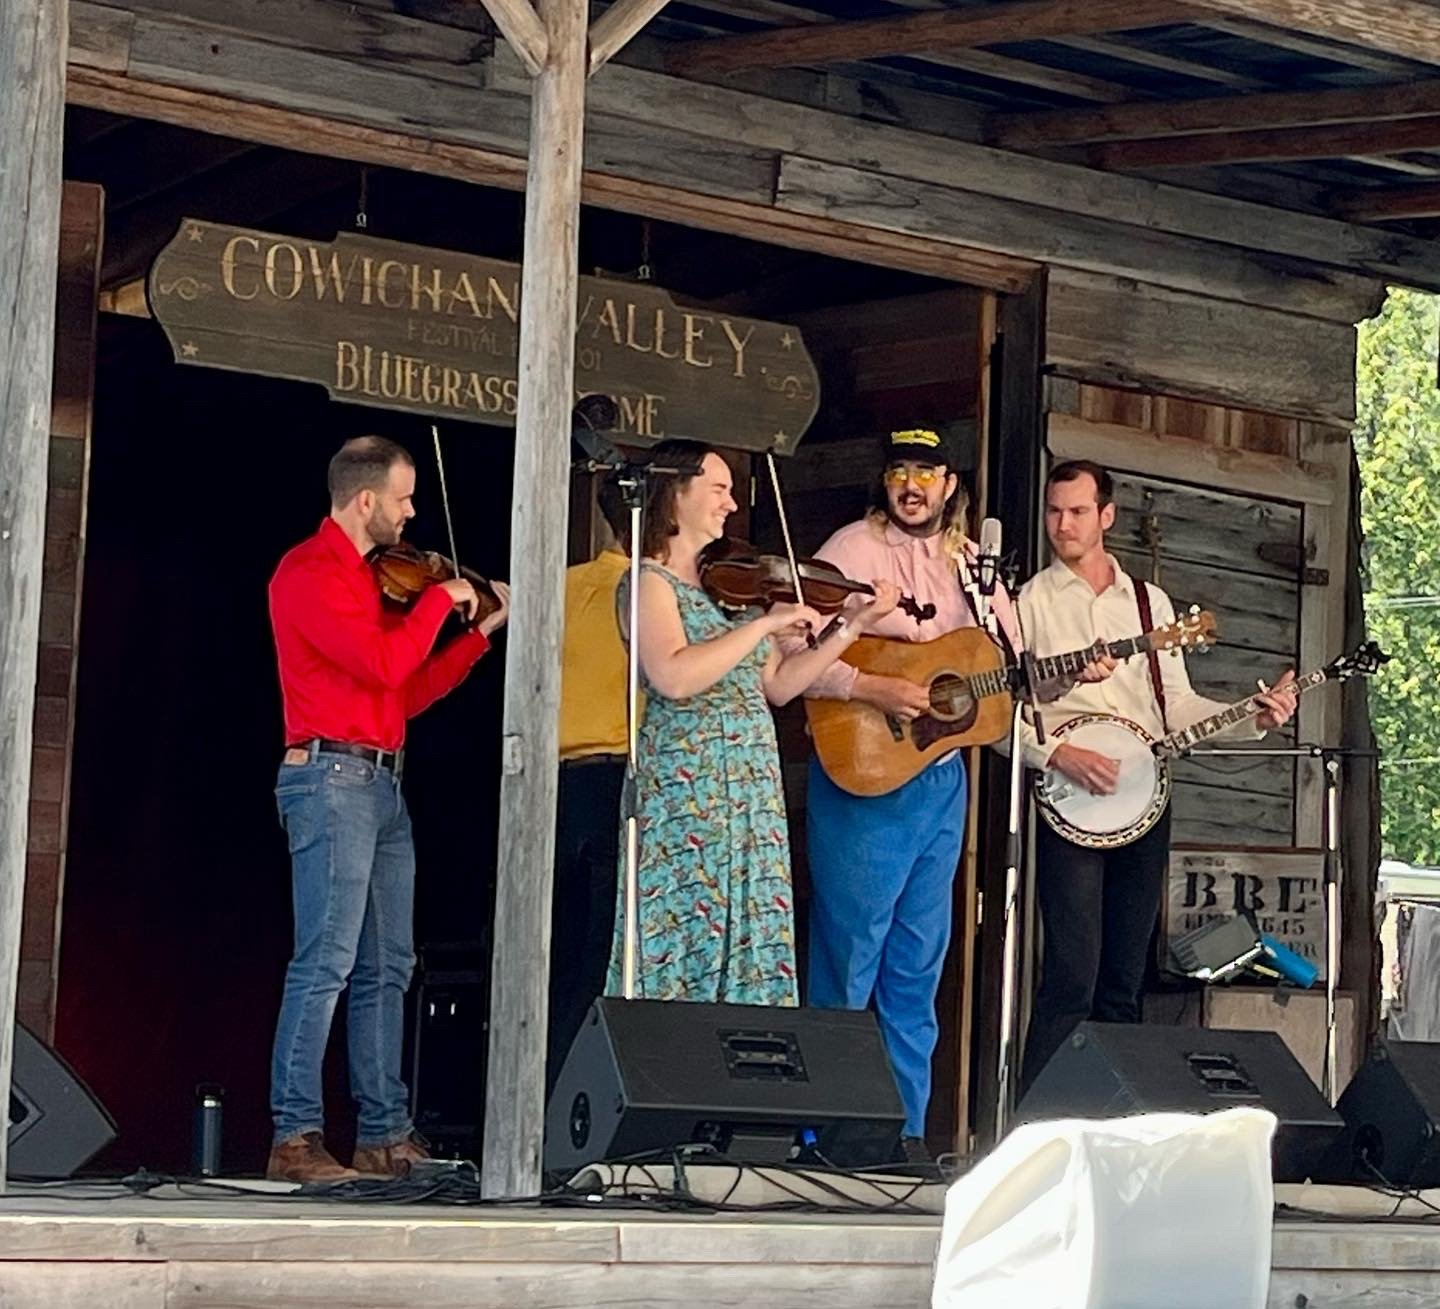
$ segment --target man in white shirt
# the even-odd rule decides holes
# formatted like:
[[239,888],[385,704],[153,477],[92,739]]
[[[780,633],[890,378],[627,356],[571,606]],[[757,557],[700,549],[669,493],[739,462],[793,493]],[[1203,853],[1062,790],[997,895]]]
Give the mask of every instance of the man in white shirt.
[[[1022,1088],[1027,1087],[1073,1029],[1082,1021],[1140,1022],[1145,966],[1157,916],[1169,857],[1169,811],[1139,840],[1110,850],[1089,849],[1067,841],[1042,821],[1036,823],[1036,877],[1044,940],[1042,970],[1026,1045]],[[1021,589],[1019,601],[1024,641],[1037,658],[1136,635],[1174,621],[1173,603],[1158,586],[1130,578],[1105,549],[1104,535],[1116,521],[1112,479],[1102,467],[1079,459],[1055,465],[1046,482],[1045,525],[1055,559]],[[1076,685],[1042,709],[1042,724],[1057,726],[1081,714],[1106,713],[1129,719],[1156,737],[1200,721],[1224,706],[1197,694],[1191,687],[1181,652],[1172,650],[1158,655],[1164,715],[1148,660],[1138,657],[1119,666],[1108,680]],[[1093,751],[1048,739],[1041,747],[1032,728],[1024,731],[1024,763],[1033,768],[1053,767],[1098,795],[1115,790],[1119,762]],[[1261,734],[1282,725],[1294,712],[1293,672],[1288,671],[1259,699],[1264,708],[1254,724]],[[1141,587],[1148,591],[1149,621],[1142,621]]]

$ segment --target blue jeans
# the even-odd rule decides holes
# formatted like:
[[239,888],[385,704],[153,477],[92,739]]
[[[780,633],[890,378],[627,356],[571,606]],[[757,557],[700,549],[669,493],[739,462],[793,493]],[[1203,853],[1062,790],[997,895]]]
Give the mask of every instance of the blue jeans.
[[277,1142],[323,1128],[322,1063],[337,1000],[348,981],[348,1043],[351,1092],[358,1105],[358,1143],[369,1146],[393,1144],[406,1138],[412,1128],[406,1087],[401,1078],[404,998],[414,966],[412,935],[415,863],[410,821],[398,780],[392,772],[350,755],[313,753],[306,764],[282,764],[275,792],[292,859],[294,953],[287,971],[272,1060],[271,1104]]
[[836,786],[812,757],[807,793],[807,843],[813,890],[807,1004],[820,1008],[864,1009],[873,1002],[906,1113],[905,1135],[923,1137],[931,1080],[931,1060],[938,1036],[935,1002],[951,930],[953,881],[961,852],[966,814],[966,773],[961,757],[933,765],[899,789],[878,797],[856,797]]

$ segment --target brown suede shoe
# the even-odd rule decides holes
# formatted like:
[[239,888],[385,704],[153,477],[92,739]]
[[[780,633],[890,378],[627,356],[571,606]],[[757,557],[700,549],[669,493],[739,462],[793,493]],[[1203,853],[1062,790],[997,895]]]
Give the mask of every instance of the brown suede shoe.
[[376,1177],[408,1177],[414,1164],[430,1160],[431,1156],[422,1139],[413,1132],[398,1143],[380,1146],[369,1146],[357,1145],[351,1165],[361,1175]]
[[324,1148],[322,1132],[312,1131],[276,1144],[272,1147],[266,1170],[266,1179],[305,1183],[327,1183],[354,1180],[360,1175],[354,1170],[343,1166]]

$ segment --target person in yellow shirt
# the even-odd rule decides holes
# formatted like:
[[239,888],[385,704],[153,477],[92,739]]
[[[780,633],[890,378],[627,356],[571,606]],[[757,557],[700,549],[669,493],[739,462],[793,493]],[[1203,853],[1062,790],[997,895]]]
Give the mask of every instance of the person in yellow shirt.
[[559,731],[560,763],[552,908],[550,1012],[546,1085],[552,1086],[592,1001],[602,993],[611,945],[619,857],[620,807],[627,755],[627,661],[616,610],[617,588],[628,567],[628,520],[622,493],[612,480],[603,478],[596,495],[606,528],[604,545],[592,560],[567,569]]

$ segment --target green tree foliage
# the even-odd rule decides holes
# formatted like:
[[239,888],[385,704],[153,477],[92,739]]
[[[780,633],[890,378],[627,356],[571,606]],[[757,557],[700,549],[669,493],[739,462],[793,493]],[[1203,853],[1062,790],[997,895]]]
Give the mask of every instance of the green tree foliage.
[[1368,559],[1366,606],[1369,631],[1394,658],[1369,687],[1369,702],[1382,757],[1382,839],[1385,856],[1419,864],[1440,865],[1440,392],[1436,378],[1440,297],[1397,289],[1391,291],[1381,315],[1360,326],[1358,356],[1356,445],[1362,480],[1362,512]]

